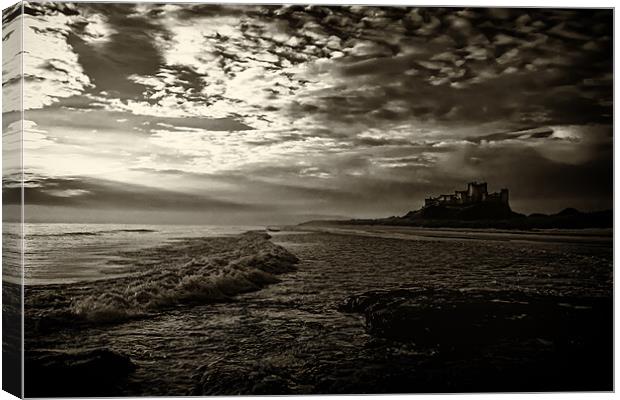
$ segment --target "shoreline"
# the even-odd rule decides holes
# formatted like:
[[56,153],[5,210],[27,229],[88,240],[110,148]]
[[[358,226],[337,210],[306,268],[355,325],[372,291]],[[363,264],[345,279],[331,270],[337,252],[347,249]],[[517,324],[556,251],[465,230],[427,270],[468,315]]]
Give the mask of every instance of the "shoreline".
[[282,225],[282,230],[300,230],[311,229],[317,227],[325,228],[326,227],[371,228],[376,229],[409,230],[449,232],[459,232],[504,233],[510,234],[511,233],[533,234],[542,233],[557,233],[558,235],[609,236],[613,235],[613,228],[609,227],[601,228],[597,227],[581,228],[542,228],[520,229],[495,228],[491,227],[439,227],[425,226],[403,225],[371,224],[345,223],[349,221],[337,221],[333,222],[320,222],[302,223],[295,225]]
[[327,224],[317,225],[312,226],[306,225],[287,227],[294,231],[305,232],[320,232],[336,234],[371,236],[399,239],[420,240],[498,240],[503,241],[524,240],[534,242],[575,242],[605,245],[613,243],[613,228],[588,228],[588,231],[569,229],[549,229],[532,231],[495,229],[491,228],[472,229],[466,228],[439,228],[366,225]]

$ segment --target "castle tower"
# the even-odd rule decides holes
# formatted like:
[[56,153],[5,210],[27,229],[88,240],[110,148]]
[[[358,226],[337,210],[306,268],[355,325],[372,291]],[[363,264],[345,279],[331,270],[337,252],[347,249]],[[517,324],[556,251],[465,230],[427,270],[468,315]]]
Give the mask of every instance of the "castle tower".
[[485,182],[481,183],[473,182],[468,183],[467,193],[470,201],[475,202],[480,202],[486,200],[487,196],[487,183]]
[[509,193],[508,189],[505,188],[500,190],[500,199],[502,203],[507,204],[509,203]]

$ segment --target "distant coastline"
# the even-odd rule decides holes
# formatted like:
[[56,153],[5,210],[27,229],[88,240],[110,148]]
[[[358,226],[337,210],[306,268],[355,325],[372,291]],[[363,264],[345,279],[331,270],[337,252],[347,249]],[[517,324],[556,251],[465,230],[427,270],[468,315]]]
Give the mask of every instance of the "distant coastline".
[[613,228],[613,210],[607,210],[591,212],[583,212],[573,208],[567,208],[555,214],[548,214],[536,213],[527,215],[516,212],[511,209],[509,202],[509,191],[506,187],[495,193],[489,193],[487,189],[487,182],[468,182],[466,190],[457,190],[452,194],[444,194],[434,197],[426,198],[423,207],[414,211],[410,211],[404,215],[373,219],[319,220],[304,222],[300,226],[315,225],[377,225],[423,227],[433,228],[514,229],[526,230],[533,229],[573,229],[596,228]]
[[613,228],[613,210],[608,210],[589,212],[584,212],[571,208],[567,208],[556,214],[535,214],[525,215],[513,212],[506,217],[498,218],[486,217],[482,212],[479,218],[472,217],[468,218],[456,218],[448,207],[438,206],[428,213],[428,208],[410,212],[402,216],[393,216],[385,218],[371,219],[325,220],[316,220],[304,222],[298,226],[337,225],[358,225],[403,226],[433,228],[493,229],[527,230],[536,229],[575,229],[598,228]]

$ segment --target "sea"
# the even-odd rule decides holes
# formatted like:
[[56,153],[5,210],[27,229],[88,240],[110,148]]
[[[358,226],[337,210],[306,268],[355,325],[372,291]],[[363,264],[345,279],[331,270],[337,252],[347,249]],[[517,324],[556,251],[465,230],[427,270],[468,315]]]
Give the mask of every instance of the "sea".
[[[63,369],[77,352],[106,350],[130,359],[135,368],[112,383],[98,378],[111,392],[56,392],[74,387],[70,376],[41,373],[49,382],[26,381],[26,393],[34,396],[73,395],[152,396],[262,394],[295,394],[389,392],[400,390],[388,378],[381,378],[386,370],[414,375],[417,368],[435,362],[439,349],[386,343],[369,336],[361,316],[342,312],[340,307],[349,296],[380,290],[405,290],[422,287],[440,290],[474,290],[519,291],[559,296],[611,298],[613,291],[613,241],[611,232],[482,232],[375,227],[327,228],[298,228],[246,237],[240,233],[255,230],[266,231],[262,226],[204,226],[73,224],[26,224],[25,233],[26,356],[28,365],[48,365],[56,358]],[[15,226],[3,232],[4,253],[19,239]],[[518,355],[521,361],[541,353],[533,347]],[[458,367],[467,370],[467,362]]]
[[[126,275],[127,264],[121,254],[128,251],[143,249],[185,238],[208,237],[237,234],[252,230],[264,230],[263,226],[172,225],[99,224],[53,223],[49,224],[37,223],[26,223],[24,227],[24,284],[29,285],[61,284],[112,278]],[[9,279],[16,281],[20,280],[19,255],[15,250],[19,248],[19,224],[5,224],[3,231],[3,250],[11,267],[8,272]]]

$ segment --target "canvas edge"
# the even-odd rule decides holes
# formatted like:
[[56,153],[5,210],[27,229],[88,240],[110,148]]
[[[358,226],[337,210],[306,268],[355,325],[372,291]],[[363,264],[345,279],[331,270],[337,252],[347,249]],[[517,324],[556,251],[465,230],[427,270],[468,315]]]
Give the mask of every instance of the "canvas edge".
[[23,264],[24,260],[23,245],[24,198],[23,185],[24,180],[23,167],[23,2],[18,2],[2,10],[2,27],[3,33],[2,62],[3,85],[2,89],[3,131],[2,139],[3,191],[7,185],[19,185],[19,198],[12,199],[8,196],[2,196],[3,203],[2,300],[2,337],[3,341],[2,368],[2,390],[19,398],[24,398],[24,305]]

